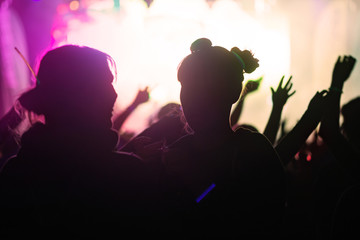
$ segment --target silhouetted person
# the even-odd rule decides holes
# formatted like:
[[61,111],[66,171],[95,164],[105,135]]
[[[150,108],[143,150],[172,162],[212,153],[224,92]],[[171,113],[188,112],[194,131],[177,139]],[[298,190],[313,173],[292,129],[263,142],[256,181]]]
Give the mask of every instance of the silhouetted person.
[[37,76],[38,84],[20,97],[19,101],[24,108],[37,114],[45,115],[45,124],[36,123],[21,138],[21,148],[17,156],[9,160],[0,175],[1,233],[21,234],[37,236],[48,233],[69,236],[93,236],[97,234],[125,234],[128,230],[138,234],[134,229],[145,231],[142,221],[148,223],[147,193],[151,189],[144,183],[150,183],[139,158],[125,153],[117,153],[113,151],[117,141],[117,133],[111,129],[112,125],[111,121],[113,106],[117,96],[112,84],[114,77],[110,68],[114,63],[110,56],[92,48],[67,45],[49,51],[41,60]]
[[[359,162],[357,162],[351,172],[358,175],[351,177],[354,181],[350,187],[346,188],[341,196],[340,196],[334,213],[332,229],[332,239],[351,239],[358,238],[360,235],[358,231],[358,227],[360,223],[359,216],[360,218],[360,208],[359,204],[360,200],[360,185],[359,180],[360,174],[358,166]],[[355,151],[358,157],[353,159],[356,161],[360,161],[360,147],[359,143],[360,135],[359,128],[360,96],[351,100],[342,106],[341,111],[343,118],[343,123],[341,127],[343,136],[344,136]],[[341,161],[346,159],[339,159]]]
[[186,122],[183,116],[182,110],[180,104],[174,103],[168,103],[162,107],[159,111],[157,115],[157,120],[139,134],[133,138],[124,146],[119,150],[127,152],[132,152],[141,157],[146,161],[151,161],[151,159],[158,158],[155,160],[160,160],[161,156],[162,148],[173,143],[181,137],[188,133],[187,128]]
[[352,99],[342,106],[341,110],[341,114],[343,118],[343,123],[342,121],[341,130],[343,135],[354,149],[358,152],[359,152],[360,148],[360,115],[358,114],[360,109],[360,97],[357,97]]
[[340,108],[340,101],[343,88],[345,82],[349,77],[352,71],[356,61],[352,56],[345,56],[342,58],[339,57],[334,67],[327,102],[327,108],[324,117],[321,122],[319,134],[338,160],[347,170],[354,177],[358,177],[359,169],[359,148],[357,144],[359,137],[356,133],[357,129],[357,124],[353,121],[356,121],[355,114],[350,114],[349,111],[345,114],[343,128],[344,131],[342,135],[339,124]]
[[187,121],[194,133],[183,137],[168,148],[165,152],[163,160],[166,170],[166,176],[164,182],[165,194],[169,201],[169,212],[176,216],[174,222],[179,223],[185,231],[184,235],[189,236],[204,237],[275,236],[282,219],[286,193],[284,169],[272,145],[262,134],[241,128],[234,132],[231,127],[229,119],[232,104],[237,101],[241,92],[244,72],[250,73],[258,67],[258,61],[248,50],[242,51],[235,47],[230,51],[218,46],[213,46],[209,39],[199,39],[190,46],[192,53],[183,59],[178,69],[178,79],[181,84],[180,98],[184,114]]
[[[349,77],[355,65],[356,59],[351,56],[339,56],[336,62],[333,70],[331,83],[327,100],[327,106],[324,117],[321,121],[319,134],[330,150],[335,157],[343,171],[346,178],[345,184],[342,185],[343,188],[348,188],[339,199],[339,202],[335,208],[331,236],[332,239],[356,239],[360,236],[358,227],[360,223],[359,219],[360,215],[360,210],[359,206],[360,194],[359,188],[360,184],[360,170],[359,165],[360,161],[359,134],[359,114],[360,106],[358,98],[352,100],[340,108],[340,102],[344,84]],[[343,123],[340,129],[339,125],[340,109],[343,116]]]

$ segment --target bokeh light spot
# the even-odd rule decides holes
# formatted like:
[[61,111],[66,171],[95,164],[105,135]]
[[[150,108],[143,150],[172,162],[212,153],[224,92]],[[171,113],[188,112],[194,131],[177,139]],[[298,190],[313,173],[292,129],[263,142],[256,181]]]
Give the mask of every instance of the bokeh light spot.
[[69,6],[70,10],[75,11],[79,9],[80,5],[79,1],[75,0],[73,2],[72,0],[69,4]]

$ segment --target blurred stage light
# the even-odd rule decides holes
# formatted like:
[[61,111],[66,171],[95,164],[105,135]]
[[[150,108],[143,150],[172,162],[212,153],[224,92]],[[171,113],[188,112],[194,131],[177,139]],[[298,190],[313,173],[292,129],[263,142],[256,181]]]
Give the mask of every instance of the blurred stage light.
[[[193,40],[202,37],[206,37],[211,39],[214,45],[224,46],[228,49],[234,46],[244,49],[252,50],[256,57],[260,59],[260,68],[252,74],[245,77],[246,79],[257,78],[264,75],[263,87],[259,89],[259,96],[270,95],[269,86],[274,86],[281,76],[289,73],[290,53],[289,33],[287,23],[274,18],[275,24],[269,22],[265,25],[252,17],[243,10],[239,4],[234,1],[212,1],[211,8],[205,0],[158,0],[154,1],[134,0],[122,0],[118,9],[114,9],[114,0],[109,0],[96,1],[86,0],[87,9],[86,18],[73,14],[63,6],[58,8],[58,15],[67,21],[67,29],[59,31],[53,29],[54,46],[64,45],[69,43],[74,44],[85,45],[99,49],[111,55],[117,63],[118,79],[115,88],[119,94],[116,110],[124,109],[134,98],[138,89],[148,86],[152,89],[151,102],[144,104],[138,108],[125,124],[123,128],[138,132],[142,130],[146,125],[150,116],[159,108],[169,102],[179,102],[180,85],[177,80],[177,67],[183,58],[190,53],[189,47]],[[72,1],[68,8],[73,11],[79,7],[79,1]],[[255,125],[262,126],[266,120],[262,117],[257,117],[258,121]],[[264,105],[264,97],[254,100]],[[67,35],[61,37],[60,32]],[[267,107],[272,107],[270,102]],[[148,2],[152,3],[149,8]]]
[[71,11],[75,11],[79,9],[80,5],[79,1],[75,0],[71,1],[69,4],[69,8]]

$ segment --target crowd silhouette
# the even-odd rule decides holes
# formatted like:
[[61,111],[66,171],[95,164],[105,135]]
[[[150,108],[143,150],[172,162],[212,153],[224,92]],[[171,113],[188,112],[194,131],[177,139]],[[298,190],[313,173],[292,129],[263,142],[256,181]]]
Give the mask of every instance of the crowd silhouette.
[[250,123],[244,124],[240,118],[247,94],[255,94],[261,84],[263,77],[243,83],[247,74],[256,71],[260,62],[252,52],[234,47],[230,50],[214,45],[209,39],[199,38],[190,45],[191,53],[182,60],[178,68],[178,80],[181,84],[180,103],[167,103],[157,112],[156,119],[139,134],[125,137],[121,129],[125,121],[139,105],[149,101],[149,88],[139,89],[134,101],[123,111],[113,116],[113,108],[117,95],[113,87],[116,76],[112,57],[93,48],[67,45],[48,51],[41,60],[37,74],[37,85],[20,96],[16,104],[0,121],[0,237],[53,236],[79,237],[110,236],[154,237],[172,239],[262,239],[269,237],[288,239],[352,239],[358,237],[360,188],[360,139],[359,122],[360,96],[340,106],[344,85],[355,65],[356,59],[351,56],[340,56],[335,63],[329,89],[316,90],[304,113],[292,129],[286,130],[282,114],[284,106],[295,93],[292,76],[286,81],[283,75],[276,89],[271,88],[273,106],[263,133]]

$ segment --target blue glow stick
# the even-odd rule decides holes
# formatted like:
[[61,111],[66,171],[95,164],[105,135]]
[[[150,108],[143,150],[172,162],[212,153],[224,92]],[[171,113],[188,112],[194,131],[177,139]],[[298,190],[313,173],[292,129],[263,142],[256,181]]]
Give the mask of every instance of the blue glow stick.
[[199,203],[215,186],[216,186],[213,182],[201,195],[196,198],[196,202]]

